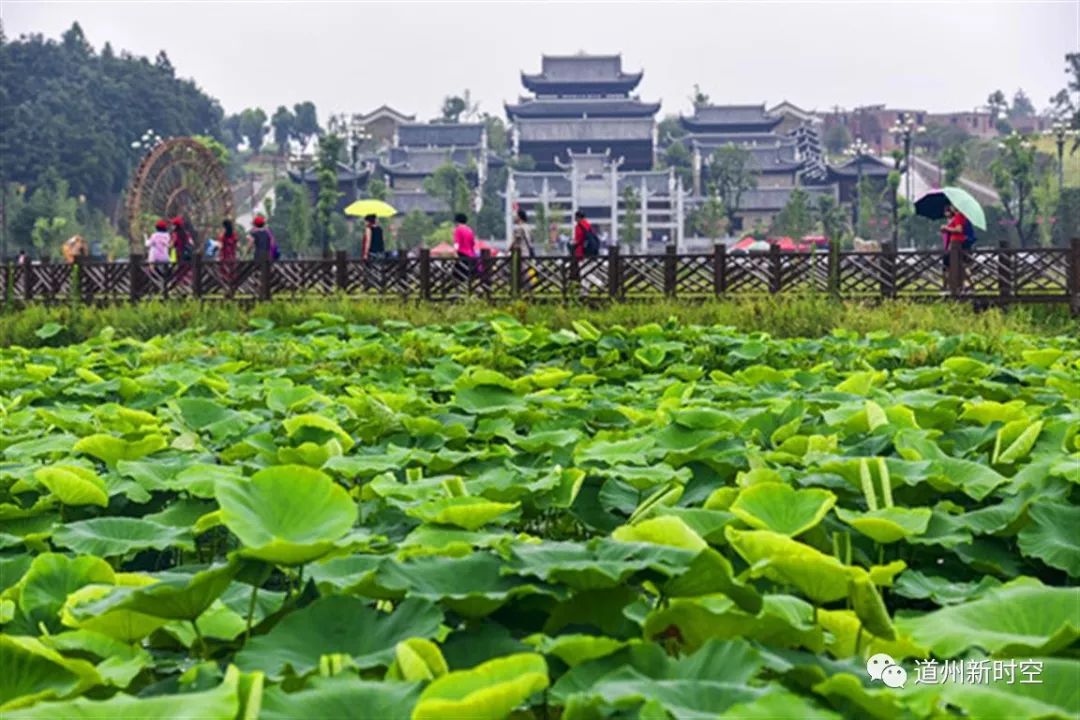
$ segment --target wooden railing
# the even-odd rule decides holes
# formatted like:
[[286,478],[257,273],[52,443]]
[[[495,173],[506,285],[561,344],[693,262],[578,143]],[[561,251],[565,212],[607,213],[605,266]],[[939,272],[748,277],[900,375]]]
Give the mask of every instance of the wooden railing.
[[492,300],[567,301],[581,299],[639,300],[666,296],[684,299],[799,293],[827,293],[839,298],[951,299],[993,304],[1066,302],[1080,312],[1080,239],[1074,239],[1067,248],[1014,249],[1005,246],[964,252],[957,244],[950,249],[948,264],[942,251],[899,252],[887,244],[881,252],[781,252],[775,245],[768,253],[734,254],[718,244],[712,253],[678,255],[673,245],[659,255],[621,254],[616,247],[608,255],[577,260],[566,256],[526,257],[516,253],[494,256],[485,251],[477,260],[434,257],[425,249],[416,256],[359,261],[339,251],[333,258],[309,260],[214,262],[197,257],[187,263],[146,263],[136,256],[130,262],[108,263],[80,259],[74,264],[4,264],[0,276],[0,296],[6,309],[32,302],[109,303],[149,299],[264,300],[342,293],[359,298],[453,301],[471,297]]

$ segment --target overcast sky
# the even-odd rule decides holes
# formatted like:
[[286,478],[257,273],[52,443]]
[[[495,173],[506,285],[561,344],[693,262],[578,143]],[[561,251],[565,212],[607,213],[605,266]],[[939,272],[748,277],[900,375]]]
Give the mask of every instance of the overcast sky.
[[984,103],[989,91],[1025,89],[1040,111],[1065,83],[1064,55],[1080,48],[1080,0],[990,2],[898,0],[894,2],[449,2],[299,2],[162,0],[57,2],[0,0],[0,16],[9,39],[31,31],[55,38],[76,19],[97,50],[109,39],[114,48],[152,57],[163,48],[182,77],[191,77],[231,113],[256,104],[271,114],[276,106],[311,99],[324,120],[328,111],[364,112],[384,103],[424,120],[435,117],[444,95],[469,88],[483,111],[502,113],[502,103],[523,94],[518,71],[538,72],[541,54],[621,53],[626,70],[645,70],[639,93],[644,100],[663,100],[663,113],[688,111],[691,88],[695,82],[718,103],[776,102],[786,99],[809,110],[877,103],[936,111],[967,110]]

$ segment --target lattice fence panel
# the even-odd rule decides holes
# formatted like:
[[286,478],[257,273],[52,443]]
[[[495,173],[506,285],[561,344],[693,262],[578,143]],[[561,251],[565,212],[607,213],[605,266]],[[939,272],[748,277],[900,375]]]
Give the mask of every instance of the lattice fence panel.
[[902,252],[896,255],[896,295],[943,295],[946,291],[946,280],[943,259],[943,253],[930,251]]
[[657,255],[637,255],[620,257],[621,265],[622,294],[626,297],[636,297],[658,295],[664,294],[664,257]]
[[[675,284],[676,295],[680,297],[711,297],[715,294],[713,257],[709,255],[692,255],[679,257],[676,263]],[[661,282],[661,292],[664,286]]]
[[736,293],[768,293],[770,286],[770,265],[771,259],[768,254],[760,253],[739,255],[733,254],[727,256],[726,262],[727,292]]

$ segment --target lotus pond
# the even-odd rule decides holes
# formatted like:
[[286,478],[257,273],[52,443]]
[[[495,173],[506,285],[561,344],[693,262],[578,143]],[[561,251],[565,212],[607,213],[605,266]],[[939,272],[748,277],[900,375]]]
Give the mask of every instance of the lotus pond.
[[[599,330],[585,320],[558,331],[499,317],[449,326],[353,325],[325,313],[288,331],[257,320],[249,333],[181,334],[145,341],[115,339],[109,331],[79,346],[0,350],[0,709],[4,718],[551,718],[1072,718],[1080,711],[1080,540],[1080,338],[835,334],[817,339],[785,340],[677,323]],[[907,674],[869,677],[867,658],[884,655]]]

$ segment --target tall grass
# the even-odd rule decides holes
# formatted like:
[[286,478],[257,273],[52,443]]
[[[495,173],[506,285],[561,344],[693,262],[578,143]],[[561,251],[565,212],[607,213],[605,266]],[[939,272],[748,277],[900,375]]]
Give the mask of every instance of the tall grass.
[[[333,313],[357,324],[376,324],[390,320],[421,324],[444,324],[485,318],[497,314],[510,315],[526,323],[541,323],[557,328],[569,327],[574,320],[586,319],[598,326],[622,325],[629,327],[672,320],[685,324],[728,325],[744,331],[763,331],[777,337],[818,337],[840,329],[863,333],[882,331],[897,335],[915,331],[939,331],[946,334],[977,333],[992,338],[1007,332],[1053,335],[1080,332],[1080,320],[1070,316],[1066,306],[1025,306],[976,312],[968,305],[946,302],[920,304],[900,301],[872,303],[841,302],[822,296],[748,298],[697,303],[666,299],[648,302],[615,304],[593,307],[577,305],[539,305],[519,302],[494,305],[477,301],[451,304],[356,301],[342,295],[315,300],[279,301],[261,304],[177,302],[146,302],[98,307],[75,305],[34,306],[0,315],[0,346],[32,347],[80,342],[111,326],[118,337],[144,339],[189,330],[208,332],[224,330],[243,331],[250,329],[252,319],[266,319],[281,327],[297,326],[317,313]],[[49,337],[39,337],[39,331],[51,322],[62,327]]]

